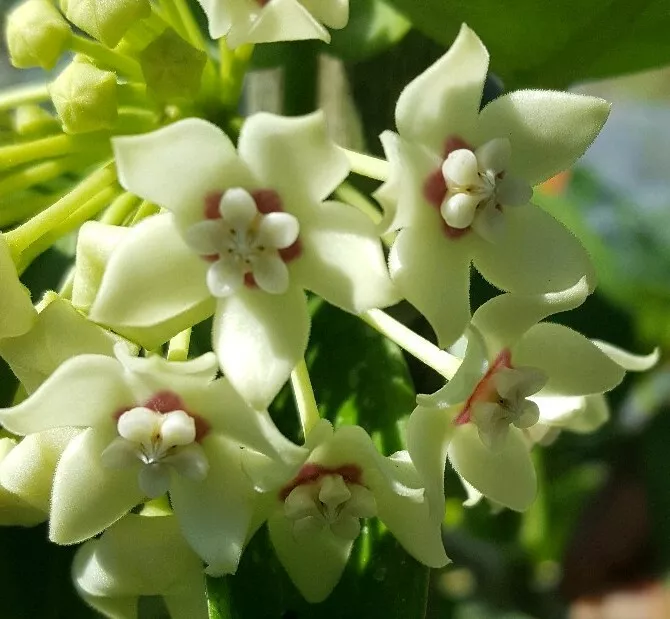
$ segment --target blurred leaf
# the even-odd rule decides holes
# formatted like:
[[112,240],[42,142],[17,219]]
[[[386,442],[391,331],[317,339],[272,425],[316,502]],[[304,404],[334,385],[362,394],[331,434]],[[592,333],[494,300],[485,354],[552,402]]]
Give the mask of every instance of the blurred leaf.
[[322,51],[336,55],[346,61],[356,61],[371,57],[394,45],[406,35],[410,28],[409,21],[385,0],[357,0],[350,5],[350,21],[344,29],[331,31],[332,39],[331,44]]
[[548,0],[508,0],[502,4],[494,0],[388,0],[408,15],[415,26],[444,46],[451,45],[462,22],[468,23],[480,36],[491,53],[493,71],[501,75],[508,89],[527,87],[563,88],[575,81],[608,76],[659,66],[670,62],[670,39],[667,35],[670,24],[670,14],[665,0],[643,0],[637,3],[626,0],[566,0],[559,2]]

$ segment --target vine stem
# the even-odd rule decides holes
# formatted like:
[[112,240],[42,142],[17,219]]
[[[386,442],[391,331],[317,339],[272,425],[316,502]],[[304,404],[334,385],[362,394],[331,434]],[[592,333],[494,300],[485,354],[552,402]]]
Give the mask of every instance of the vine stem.
[[96,42],[78,35],[73,35],[70,44],[70,49],[75,52],[85,55],[99,62],[103,65],[118,72],[135,81],[144,82],[144,77],[139,63],[131,58],[125,56],[107,48]]
[[40,103],[46,101],[50,98],[47,86],[47,84],[32,84],[20,86],[4,90],[0,96],[0,111],[5,111],[24,104],[35,103]]
[[291,373],[291,383],[303,433],[305,437],[319,420],[320,416],[315,398],[306,364],[303,358]]
[[340,149],[347,157],[353,173],[376,180],[384,182],[388,180],[390,172],[390,164],[385,160],[362,153],[340,147]]
[[189,327],[178,334],[170,340],[167,355],[167,360],[170,361],[182,362],[187,360],[189,351],[192,328]]
[[461,364],[461,359],[439,348],[381,310],[372,309],[360,316],[365,322],[379,332],[416,358],[449,380],[454,376]]

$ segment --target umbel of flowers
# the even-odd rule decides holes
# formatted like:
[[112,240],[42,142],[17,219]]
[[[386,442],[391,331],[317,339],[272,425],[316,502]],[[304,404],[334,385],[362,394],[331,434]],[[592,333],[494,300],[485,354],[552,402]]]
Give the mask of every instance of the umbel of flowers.
[[[347,25],[348,1],[274,0],[200,0],[212,39],[222,38],[216,56],[186,3],[136,1],[91,2],[26,0],[9,14],[5,31],[14,66],[52,69],[68,50],[76,55],[49,85],[15,90],[0,101],[12,114],[9,143],[0,145],[1,195],[0,276],[0,353],[21,384],[13,401],[0,411],[0,523],[28,526],[48,520],[50,540],[60,544],[81,543],[71,572],[78,592],[90,605],[108,617],[135,617],[141,596],[162,596],[172,618],[197,619],[208,614],[204,576],[234,575],[250,540],[263,525],[286,573],[308,602],[322,602],[337,586],[366,520],[377,518],[412,558],[435,569],[449,562],[440,539],[445,505],[444,470],[449,461],[472,495],[521,512],[532,504],[537,484],[530,455],[538,427],[594,431],[607,417],[603,396],[630,370],[647,370],[656,358],[639,358],[543,319],[579,306],[596,285],[588,255],[570,232],[531,202],[532,186],[574,163],[597,135],[610,109],[602,99],[540,90],[507,93],[479,110],[489,57],[479,38],[464,25],[450,51],[407,86],[396,104],[396,130],[381,134],[389,164],[339,148],[328,136],[323,112],[291,118],[262,113],[242,120],[236,112],[253,43],[314,38],[329,41],[328,29]],[[322,419],[309,380],[310,316],[307,293],[357,316],[441,374],[449,382],[435,394],[419,396],[396,453],[383,453],[365,427]],[[34,300],[18,278],[35,257],[73,230],[78,232],[76,260],[61,289]],[[384,211],[380,226],[363,209],[331,198],[352,171],[363,174],[385,179],[375,195]],[[289,379],[295,397],[303,439],[299,445],[281,433],[267,409]],[[432,324],[440,347],[424,340],[380,310],[405,298]],[[469,264],[503,292],[469,315]],[[197,356],[190,351],[191,327],[213,316],[211,351]],[[72,176],[81,179],[68,189],[32,190]],[[380,237],[393,238],[387,263]]]

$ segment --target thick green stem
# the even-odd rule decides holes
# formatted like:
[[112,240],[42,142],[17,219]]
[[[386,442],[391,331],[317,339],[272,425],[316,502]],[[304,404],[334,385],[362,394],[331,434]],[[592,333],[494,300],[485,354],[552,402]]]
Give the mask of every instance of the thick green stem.
[[0,93],[0,112],[12,109],[21,105],[36,103],[40,103],[49,100],[50,96],[48,90],[47,84],[30,84],[23,86],[19,86],[7,89]]
[[205,39],[195,18],[186,0],[172,0],[177,14],[181,20],[184,29],[187,36],[187,40],[196,48],[203,51],[206,50],[206,44]]
[[71,40],[70,47],[72,51],[85,55],[96,61],[105,68],[111,69],[128,78],[134,81],[143,82],[144,78],[141,68],[138,62],[126,56],[120,54],[90,39],[82,37],[78,35],[73,35]]
[[41,183],[47,182],[56,178],[66,173],[83,167],[86,163],[82,157],[73,156],[40,163],[20,170],[5,177],[0,180],[0,196],[2,196],[29,188]]
[[179,362],[187,360],[189,351],[191,334],[192,329],[189,327],[172,338],[169,343],[167,355],[167,360]]
[[116,173],[114,164],[110,162],[90,175],[61,199],[22,225],[6,234],[5,238],[15,259],[19,256],[31,245],[43,236],[59,226],[71,215],[85,203],[116,182]]
[[113,201],[100,218],[101,223],[113,225],[122,225],[130,215],[139,205],[140,199],[133,194],[125,192]]
[[219,41],[220,68],[219,67],[222,86],[221,99],[225,106],[236,111],[238,107],[244,84],[244,80],[254,49],[254,44],[246,44],[240,46],[234,50],[229,49],[224,36]]
[[386,160],[343,148],[340,149],[347,157],[353,173],[383,182],[387,181],[390,173],[390,166]]
[[317,109],[318,91],[319,58],[317,44],[313,41],[296,41],[287,46],[283,74],[283,113],[290,116],[307,114]]
[[381,310],[373,309],[360,316],[365,322],[419,360],[449,380],[453,377],[461,364],[462,360],[444,351],[415,333],[410,329]]
[[183,39],[188,41],[189,37],[181,16],[174,0],[159,0],[159,5],[162,12],[161,16]]
[[298,364],[291,374],[291,383],[303,433],[305,437],[319,420],[320,416],[315,398],[306,364],[303,358]]

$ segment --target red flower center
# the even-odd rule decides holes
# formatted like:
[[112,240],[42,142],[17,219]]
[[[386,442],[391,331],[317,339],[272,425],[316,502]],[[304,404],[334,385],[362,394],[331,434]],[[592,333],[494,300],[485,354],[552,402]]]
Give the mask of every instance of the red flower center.
[[339,475],[348,484],[363,485],[361,480],[362,474],[361,468],[356,465],[352,464],[343,465],[338,467],[326,467],[318,464],[308,463],[302,467],[294,479],[281,489],[279,494],[279,498],[284,501],[292,491],[300,485],[311,484],[315,483],[325,476],[330,475]]

